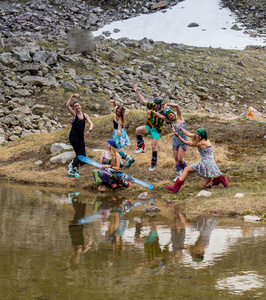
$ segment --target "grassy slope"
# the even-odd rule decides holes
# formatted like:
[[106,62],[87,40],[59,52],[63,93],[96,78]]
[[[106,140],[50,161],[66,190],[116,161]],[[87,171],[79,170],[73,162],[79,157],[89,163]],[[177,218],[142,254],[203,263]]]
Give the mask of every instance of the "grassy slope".
[[[201,126],[207,129],[211,140],[214,144],[215,158],[221,171],[227,173],[230,183],[230,189],[225,189],[219,186],[211,189],[212,196],[208,198],[196,197],[197,193],[201,190],[201,179],[195,175],[189,178],[178,194],[174,195],[167,192],[164,184],[171,183],[174,176],[174,162],[171,147],[172,140],[169,136],[169,130],[165,128],[159,143],[159,160],[157,169],[153,172],[148,171],[151,157],[150,138],[146,137],[147,151],[143,154],[136,156],[134,152],[136,145],[134,131],[137,126],[145,122],[146,118],[146,113],[142,111],[131,111],[127,116],[126,128],[129,134],[132,144],[126,150],[136,158],[136,162],[126,171],[135,177],[154,184],[156,188],[152,191],[148,191],[152,196],[166,200],[174,200],[180,206],[192,212],[207,212],[231,215],[249,211],[260,213],[265,212],[266,182],[264,173],[265,167],[265,123],[240,119],[227,121],[202,115],[185,115],[188,128],[192,131]],[[53,156],[50,152],[50,146],[56,142],[68,142],[69,126],[64,129],[53,133],[30,135],[5,147],[0,149],[0,175],[3,180],[48,186],[73,188],[77,190],[84,189],[96,194],[92,173],[93,167],[86,165],[81,168],[82,179],[67,178],[67,165],[53,165],[48,161]],[[110,138],[113,114],[93,119],[95,129],[90,139],[86,140],[87,152],[88,157],[98,161],[101,152],[91,150],[104,148],[106,139]],[[121,188],[118,193],[135,196],[146,189],[135,184],[126,190]],[[187,162],[192,163],[200,159],[196,149],[190,148],[186,155]],[[245,198],[235,198],[234,195],[240,192],[245,194]],[[42,166],[36,166],[34,162],[40,159],[44,162]]]

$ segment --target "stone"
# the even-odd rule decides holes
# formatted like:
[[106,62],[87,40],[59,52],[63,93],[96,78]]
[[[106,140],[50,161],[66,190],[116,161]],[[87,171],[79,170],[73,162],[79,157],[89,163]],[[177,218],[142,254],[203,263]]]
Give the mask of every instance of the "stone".
[[139,194],[137,198],[137,199],[142,200],[146,200],[148,197],[148,193],[146,192],[142,192],[144,193]]
[[70,145],[63,143],[55,143],[51,145],[50,150],[51,153],[61,152],[65,150],[73,149],[74,148]]
[[234,197],[239,198],[245,197],[244,196],[244,194],[240,193],[238,193],[234,195]]
[[50,162],[54,164],[58,164],[59,163],[64,164],[68,162],[69,162],[76,157],[76,155],[74,151],[68,151],[70,152],[65,152],[55,156],[50,159]]
[[197,194],[198,197],[202,196],[207,197],[211,196],[212,193],[208,191],[202,190]]
[[199,24],[198,24],[194,22],[193,22],[188,25],[186,26],[190,28],[196,27],[199,27]]

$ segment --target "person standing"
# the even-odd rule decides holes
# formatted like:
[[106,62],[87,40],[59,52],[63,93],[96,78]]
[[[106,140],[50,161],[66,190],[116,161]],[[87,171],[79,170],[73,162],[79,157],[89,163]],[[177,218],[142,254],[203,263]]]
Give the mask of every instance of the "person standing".
[[[160,114],[161,113],[149,111],[149,114],[153,113],[154,114],[159,118],[160,118],[170,125],[170,127],[173,127],[178,134],[186,141],[187,141],[187,136],[180,130],[178,130],[178,126],[180,123],[181,128],[186,130],[186,124],[184,118],[183,118],[181,110],[178,104],[174,103],[168,103],[164,105],[164,115]],[[175,135],[173,137],[173,143],[172,145],[174,158],[175,160],[175,169],[176,167],[175,173],[176,177],[175,177],[174,181],[175,183],[176,179],[180,177],[187,164],[184,158],[185,153],[188,147],[186,144],[182,143],[180,139]],[[176,114],[170,109],[167,106],[176,108]]]
[[[157,163],[157,146],[164,121],[151,113],[148,117],[148,121],[147,121],[146,125],[142,126],[136,128],[137,144],[138,147],[135,153],[138,154],[145,152],[145,146],[142,134],[150,135],[152,139],[152,144],[151,142],[152,150],[152,154],[151,165],[149,169],[151,171],[156,169]],[[149,110],[157,112],[163,115],[164,111],[162,108],[164,100],[160,97],[156,97],[154,100],[154,103],[149,102],[143,97],[139,91],[137,83],[133,87],[133,88],[140,100]]]
[[224,187],[228,187],[229,183],[227,177],[221,173],[217,166],[213,156],[213,149],[208,137],[206,130],[203,128],[198,128],[195,134],[189,132],[181,128],[180,124],[177,129],[180,130],[187,136],[193,139],[192,141],[185,141],[173,127],[173,132],[181,141],[183,143],[189,146],[197,147],[199,152],[201,156],[201,161],[195,163],[185,168],[180,178],[178,178],[173,186],[169,185],[165,185],[167,189],[174,193],[177,193],[183,184],[185,180],[190,173],[196,173],[201,177],[203,177],[203,187],[208,188],[214,185],[218,185],[221,183]]
[[86,156],[85,143],[84,136],[85,126],[86,120],[89,124],[89,129],[85,133],[85,137],[89,137],[91,133],[93,128],[93,124],[88,115],[82,112],[80,103],[78,101],[74,101],[72,105],[73,105],[73,110],[71,107],[71,103],[74,98],[78,98],[81,96],[78,94],[74,94],[67,100],[66,106],[72,117],[71,121],[72,125],[71,130],[69,136],[69,140],[75,152],[76,156],[70,163],[68,167],[68,176],[73,177],[80,178],[79,169],[79,165],[82,165],[83,163],[79,161],[77,156],[80,155]]
[[124,151],[121,150],[121,148],[125,148],[131,144],[128,136],[124,128],[125,120],[125,110],[123,106],[117,106],[115,100],[108,100],[108,103],[113,103],[113,104],[115,111],[115,116],[113,120],[113,127],[114,125],[113,133],[113,137],[112,137],[115,142],[117,147],[116,151],[118,152],[121,157],[120,164],[121,168],[124,165],[122,159],[124,159],[126,160],[125,168],[132,166],[130,165],[135,162],[135,159],[133,158],[128,154]]

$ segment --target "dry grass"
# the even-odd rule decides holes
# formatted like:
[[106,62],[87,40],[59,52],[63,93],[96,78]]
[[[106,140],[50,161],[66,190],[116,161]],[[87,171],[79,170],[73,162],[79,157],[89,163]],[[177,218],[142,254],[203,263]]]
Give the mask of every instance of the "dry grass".
[[[210,122],[207,116],[186,116],[188,129],[192,131],[200,126],[207,128],[214,150],[214,156],[217,163],[222,172],[226,172],[230,182],[230,189],[225,189],[219,186],[211,188],[212,196],[205,198],[196,196],[202,188],[201,183],[202,179],[194,174],[188,178],[178,194],[170,194],[165,188],[166,184],[173,183],[174,173],[174,160],[172,150],[172,140],[169,129],[165,128],[158,144],[158,166],[154,172],[148,171],[151,159],[151,137],[144,137],[146,146],[146,153],[135,155],[136,145],[135,128],[146,121],[146,111],[131,111],[127,116],[126,128],[132,144],[124,150],[137,160],[129,169],[121,169],[134,177],[153,184],[155,188],[148,191],[151,197],[159,201],[159,205],[164,206],[167,199],[172,201],[186,211],[194,212],[215,213],[231,215],[240,214],[244,211],[250,211],[261,212],[265,211],[266,185],[263,169],[265,170],[265,151],[263,147],[264,140],[257,138],[253,147],[247,147],[246,136],[251,130],[258,136],[263,136],[264,128],[256,122],[237,121],[229,122],[225,125],[218,121]],[[69,126],[64,129],[53,133],[33,134],[0,149],[0,175],[2,180],[41,185],[48,187],[73,188],[91,193],[97,193],[92,173],[94,166],[84,165],[81,169],[82,178],[78,179],[67,177],[67,165],[55,165],[50,163],[50,159],[54,154],[49,153],[51,145],[56,142],[68,142]],[[98,162],[101,152],[92,149],[104,149],[106,140],[112,136],[112,125],[113,114],[93,119],[94,129],[90,138],[86,140],[87,156]],[[134,200],[139,193],[148,190],[134,183],[129,189],[119,188],[119,195],[131,196]],[[185,156],[186,161],[190,164],[199,160],[200,156],[197,149],[190,147]],[[235,198],[234,195],[240,192],[244,194],[245,198]],[[33,163],[38,160],[42,160],[43,164],[39,167]],[[239,138],[238,130],[242,130],[244,139]],[[251,144],[253,135],[251,131],[249,140]]]

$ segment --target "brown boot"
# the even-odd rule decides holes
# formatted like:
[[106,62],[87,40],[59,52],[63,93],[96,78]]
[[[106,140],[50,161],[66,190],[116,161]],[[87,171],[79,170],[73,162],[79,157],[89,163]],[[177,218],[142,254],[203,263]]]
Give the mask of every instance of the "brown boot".
[[212,181],[212,185],[220,185],[218,184],[222,183],[224,187],[228,187],[229,185],[229,183],[227,177],[224,175],[222,175],[218,177],[213,179]]
[[180,181],[178,177],[174,185],[173,186],[169,185],[166,185],[166,188],[170,191],[174,193],[177,193],[182,185],[184,184],[184,181]]

